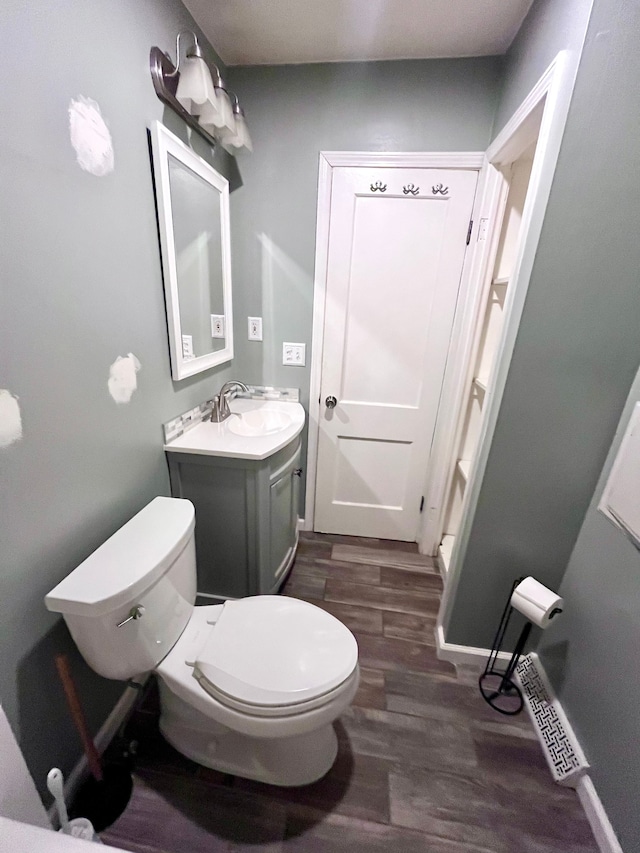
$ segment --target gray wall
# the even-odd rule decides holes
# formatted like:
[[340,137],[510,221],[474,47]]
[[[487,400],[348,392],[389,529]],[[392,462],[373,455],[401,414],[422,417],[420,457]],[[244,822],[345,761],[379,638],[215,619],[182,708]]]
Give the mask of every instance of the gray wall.
[[[0,50],[14,82],[0,91],[0,209],[3,222],[0,384],[21,399],[24,439],[0,451],[0,532],[3,560],[0,606],[0,697],[40,789],[52,764],[68,772],[81,752],[52,663],[55,652],[68,652],[92,730],[97,731],[123,687],[96,677],[81,661],[60,618],[44,610],[44,594],[155,495],[170,493],[160,424],[213,394],[228,377],[303,387],[306,399],[309,372],[279,366],[282,340],[310,341],[317,151],[328,148],[383,150],[484,149],[489,139],[498,85],[499,60],[234,70],[234,77],[248,112],[257,152],[241,166],[244,187],[231,194],[237,357],[233,363],[177,384],[171,381],[156,223],[146,129],[157,118],[184,139],[185,127],[155,98],[148,71],[148,51],[153,43],[173,52],[176,31],[193,23],[178,0],[63,0],[31,3],[9,0],[1,9]],[[99,178],[80,170],[69,141],[67,107],[78,94],[98,101],[116,147],[114,173]],[[106,390],[110,363],[132,351],[141,362],[137,389],[128,405],[117,405]],[[265,343],[246,342],[246,315],[265,317]],[[233,161],[222,152],[213,159],[235,189],[243,183]],[[193,148],[208,158],[206,146],[196,137]]]
[[581,48],[593,0],[535,0],[520,30],[506,56],[503,89],[494,121],[494,136],[501,130],[550,64],[560,50],[577,51]]
[[[237,334],[235,343],[238,374],[248,381],[301,388],[305,407],[308,401],[317,193],[318,157],[320,150],[402,151],[455,151],[484,150],[489,142],[502,62],[496,57],[477,59],[250,67],[230,68],[229,77],[245,108],[256,151],[238,162],[244,185],[231,198],[232,240],[234,271],[234,306]],[[282,341],[307,343],[307,368],[283,367],[282,363]],[[246,316],[263,316],[263,343],[247,342]]]
[[510,368],[447,635],[450,642],[481,646],[490,645],[500,611],[513,578],[531,573],[551,587],[559,586],[638,364],[640,349],[640,244],[636,236],[640,212],[640,173],[637,167],[636,120],[640,106],[640,55],[632,47],[632,33],[640,24],[640,6],[616,0],[596,0]]
[[[52,764],[68,772],[81,753],[54,669],[53,653],[64,650],[71,656],[80,693],[95,732],[122,691],[122,685],[97,678],[81,661],[59,617],[45,611],[44,594],[156,494],[169,494],[168,472],[162,448],[161,423],[209,397],[232,372],[229,366],[178,384],[171,382],[156,222],[146,127],[165,113],[154,92],[148,70],[148,51],[154,43],[174,53],[176,31],[193,23],[179,0],[40,0],[27,4],[18,0],[5,0],[0,11],[0,54],[12,81],[0,89],[0,218],[2,222],[0,386],[19,396],[24,428],[24,439],[0,451],[0,533],[2,561],[0,600],[0,698],[40,789]],[[97,100],[109,125],[115,148],[115,171],[99,178],[79,169],[69,139],[67,107],[79,94]],[[132,351],[142,363],[137,389],[129,405],[117,405],[106,390],[110,363]],[[168,114],[167,124],[184,137],[182,122]]]
[[573,551],[560,591],[566,602],[563,617],[545,633],[539,650],[542,660],[591,764],[590,774],[626,853],[638,853],[640,849],[640,812],[638,808],[638,782],[640,775],[640,732],[639,728],[640,684],[637,661],[640,648],[640,553],[622,532],[597,511],[597,505],[634,404],[640,397],[640,372],[636,379],[620,422],[620,426]]

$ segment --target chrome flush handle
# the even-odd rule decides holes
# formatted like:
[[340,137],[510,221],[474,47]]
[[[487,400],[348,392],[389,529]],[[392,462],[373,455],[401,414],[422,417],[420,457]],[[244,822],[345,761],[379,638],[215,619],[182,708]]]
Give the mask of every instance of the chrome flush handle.
[[116,625],[118,628],[123,626],[129,622],[141,618],[145,611],[145,608],[141,605],[137,605],[132,607],[127,617]]

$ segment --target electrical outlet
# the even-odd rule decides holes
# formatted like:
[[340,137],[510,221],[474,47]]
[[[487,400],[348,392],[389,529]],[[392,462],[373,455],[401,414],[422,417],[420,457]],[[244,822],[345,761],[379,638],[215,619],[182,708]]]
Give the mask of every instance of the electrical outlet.
[[194,359],[193,342],[193,337],[190,335],[182,335],[182,351],[183,359],[185,360]]
[[224,315],[219,315],[211,314],[211,338],[224,338],[225,336],[224,327],[225,323],[225,319]]
[[263,341],[262,324],[262,317],[248,317],[248,340]]
[[306,358],[306,344],[302,343],[295,343],[283,342],[283,365],[305,366]]

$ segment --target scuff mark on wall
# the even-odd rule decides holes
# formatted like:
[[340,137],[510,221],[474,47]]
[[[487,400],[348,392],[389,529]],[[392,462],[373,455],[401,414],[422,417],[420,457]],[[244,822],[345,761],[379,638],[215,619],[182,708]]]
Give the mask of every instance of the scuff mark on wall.
[[18,402],[18,398],[5,389],[0,389],[0,448],[7,447],[22,438],[23,432],[21,414]]
[[109,392],[114,400],[119,404],[128,403],[137,387],[137,380],[136,375],[142,366],[139,361],[131,352],[125,357],[118,357],[110,367],[108,386]]
[[69,105],[69,127],[71,143],[76,153],[77,162],[83,170],[97,176],[105,176],[114,170],[114,155],[112,139],[108,128],[102,116],[99,105],[93,100],[80,95],[77,99],[72,99]]

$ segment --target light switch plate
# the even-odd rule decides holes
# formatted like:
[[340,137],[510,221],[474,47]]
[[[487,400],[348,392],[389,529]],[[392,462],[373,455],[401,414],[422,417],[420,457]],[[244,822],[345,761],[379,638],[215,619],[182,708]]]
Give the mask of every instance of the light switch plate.
[[262,323],[262,317],[248,317],[248,340],[261,341],[263,340]]
[[211,338],[225,338],[224,324],[225,326],[225,319],[224,315],[219,315],[211,314]]
[[283,342],[283,365],[305,366],[306,360],[306,344],[302,343],[297,343]]
[[187,360],[194,358],[193,344],[193,337],[190,335],[186,335],[182,334],[182,351],[183,359]]

